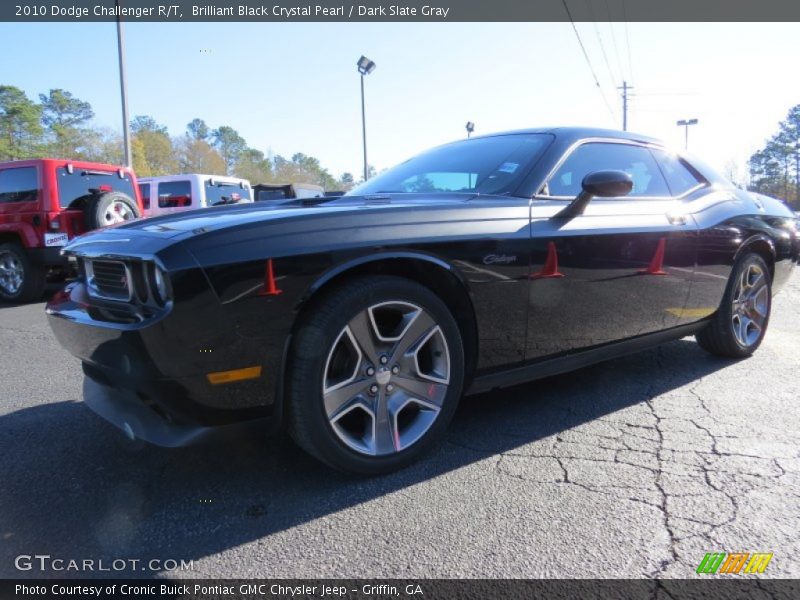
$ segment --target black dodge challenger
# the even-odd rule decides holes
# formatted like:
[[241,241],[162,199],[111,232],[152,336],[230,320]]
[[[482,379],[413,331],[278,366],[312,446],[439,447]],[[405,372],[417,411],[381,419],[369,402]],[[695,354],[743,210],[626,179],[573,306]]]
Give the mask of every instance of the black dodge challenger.
[[165,446],[178,446],[245,425],[269,430],[283,426],[310,454],[339,469],[372,475],[407,465],[442,437],[461,396],[571,370],[692,334],[706,351],[729,357],[747,357],[761,344],[769,321],[772,296],[785,282],[798,259],[799,245],[795,216],[780,201],[737,189],[702,162],[671,152],[656,140],[628,133],[593,129],[557,128],[515,131],[455,142],[427,151],[366,182],[343,197],[293,201],[277,207],[254,204],[200,210],[128,223],[79,237],[63,250],[77,262],[80,276],[50,301],[46,310],[58,341],[83,362],[85,403],[131,436]]

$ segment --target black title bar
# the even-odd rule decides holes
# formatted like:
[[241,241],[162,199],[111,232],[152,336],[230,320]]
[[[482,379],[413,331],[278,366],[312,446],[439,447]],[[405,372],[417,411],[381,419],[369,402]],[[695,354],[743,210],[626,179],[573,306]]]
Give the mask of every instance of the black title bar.
[[344,579],[340,580],[188,579],[166,580],[78,579],[50,580],[0,580],[0,598],[77,600],[84,598],[153,600],[192,599],[236,600],[243,599],[284,600],[527,600],[542,598],[604,600],[652,598],[657,599],[750,600],[762,598],[772,600],[795,599],[800,597],[800,585],[797,580],[770,580],[736,576],[683,580],[477,580],[366,580]]
[[0,22],[55,22],[114,21],[118,17],[129,22],[209,22],[218,21],[241,22],[556,22],[560,21],[669,22],[773,22],[800,21],[800,3],[795,0],[493,0],[412,0],[389,2],[363,0],[357,3],[332,0],[318,0],[311,2],[300,0],[211,0],[203,1],[163,0],[71,0],[3,0],[0,4]]

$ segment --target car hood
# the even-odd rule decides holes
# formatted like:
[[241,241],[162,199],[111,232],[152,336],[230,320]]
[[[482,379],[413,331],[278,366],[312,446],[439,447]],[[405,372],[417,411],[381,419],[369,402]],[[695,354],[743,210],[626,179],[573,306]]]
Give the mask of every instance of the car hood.
[[374,196],[346,196],[333,198],[329,201],[302,200],[278,205],[257,202],[220,207],[214,207],[177,213],[129,222],[114,228],[115,232],[140,232],[144,234],[170,238],[179,236],[183,238],[199,235],[222,229],[269,221],[302,219],[310,215],[334,214],[370,210],[380,210],[385,208],[446,206],[461,203],[473,197],[474,194],[454,194],[398,194]]
[[474,194],[448,194],[398,194],[375,196],[346,196],[329,199],[297,200],[278,205],[259,202],[207,208],[136,220],[90,232],[71,241],[64,249],[65,255],[98,256],[128,256],[151,257],[184,241],[194,243],[215,232],[232,234],[244,243],[249,237],[242,230],[262,230],[266,226],[283,228],[291,223],[291,231],[315,230],[320,220],[341,217],[336,222],[361,220],[356,215],[366,217],[385,210],[413,215],[419,210],[448,209],[470,200]]

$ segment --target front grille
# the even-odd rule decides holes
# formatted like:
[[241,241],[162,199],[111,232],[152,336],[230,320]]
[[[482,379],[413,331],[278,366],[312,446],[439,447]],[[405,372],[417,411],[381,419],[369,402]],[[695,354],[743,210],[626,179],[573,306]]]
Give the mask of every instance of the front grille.
[[87,260],[85,264],[88,286],[90,294],[99,298],[127,301],[131,299],[130,271],[123,262],[106,260]]

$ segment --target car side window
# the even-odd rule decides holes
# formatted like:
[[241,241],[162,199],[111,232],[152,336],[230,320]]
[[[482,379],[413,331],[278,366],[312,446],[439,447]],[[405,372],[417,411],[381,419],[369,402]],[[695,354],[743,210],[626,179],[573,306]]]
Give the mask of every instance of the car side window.
[[679,196],[696,187],[704,183],[704,181],[700,175],[678,156],[663,150],[653,148],[652,152],[656,158],[673,196]]
[[158,184],[158,205],[162,208],[168,208],[185,207],[190,206],[192,202],[191,189],[191,181],[184,181],[162,182]]
[[36,167],[20,167],[0,170],[0,203],[27,202],[36,201],[38,198],[38,177]]
[[149,183],[144,184],[139,184],[139,189],[144,209],[146,210],[150,208],[150,189],[151,187]]
[[573,197],[577,196],[581,191],[581,183],[584,177],[591,172],[605,170],[617,170],[627,172],[633,178],[633,189],[629,195],[639,197],[663,197],[671,195],[669,189],[653,156],[646,147],[622,143],[591,142],[580,145],[570,154],[547,183],[547,195]]

